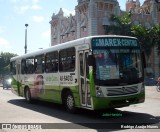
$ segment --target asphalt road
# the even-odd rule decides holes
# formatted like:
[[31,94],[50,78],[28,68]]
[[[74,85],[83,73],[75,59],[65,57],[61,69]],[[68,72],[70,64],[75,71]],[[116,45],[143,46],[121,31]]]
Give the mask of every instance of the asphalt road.
[[[138,129],[138,131],[159,131],[160,129],[160,92],[157,92],[155,86],[147,86],[146,89],[146,98],[145,103],[138,104],[127,107],[116,109],[113,111],[109,111],[105,110],[105,111],[94,112],[87,110],[79,110],[77,114],[72,114],[65,111],[61,105],[51,103],[39,102],[36,104],[28,104],[23,97],[19,97],[13,94],[9,88],[9,90],[5,89],[4,91],[2,87],[0,87],[0,125],[4,124],[8,124],[15,125],[12,130],[6,129],[0,129],[0,131],[4,132],[17,131],[70,131],[77,131],[75,132],[82,131],[106,131],[106,126],[113,129],[109,131],[115,131],[135,131],[135,129],[129,129],[136,126],[143,128],[148,127],[153,129]],[[36,130],[42,127],[47,129],[41,130]],[[20,129],[16,128],[20,124]],[[123,128],[119,128],[120,125]],[[26,126],[26,122],[28,126],[30,127]]]

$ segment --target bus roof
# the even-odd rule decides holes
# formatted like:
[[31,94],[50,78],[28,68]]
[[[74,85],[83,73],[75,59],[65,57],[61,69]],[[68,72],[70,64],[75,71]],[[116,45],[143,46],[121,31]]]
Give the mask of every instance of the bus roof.
[[128,38],[137,39],[134,37],[128,36],[112,35],[99,35],[95,36],[91,36],[78,39],[74,40],[59,44],[55,45],[45,49],[43,49],[36,51],[32,52],[22,55],[11,58],[11,61],[13,61],[17,59],[26,58],[33,56],[41,55],[46,53],[62,49],[67,48],[74,47],[72,46],[77,46],[81,44],[89,43],[90,42],[92,38],[109,37],[107,38],[111,37],[115,37],[119,38],[118,37],[124,38]]

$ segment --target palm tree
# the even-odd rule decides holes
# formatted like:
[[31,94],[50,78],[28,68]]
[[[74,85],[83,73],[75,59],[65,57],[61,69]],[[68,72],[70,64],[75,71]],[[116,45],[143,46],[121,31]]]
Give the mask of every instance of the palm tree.
[[127,35],[127,36],[131,35],[131,29],[130,31],[131,27],[131,13],[126,13],[123,17],[114,15],[114,14],[111,15],[110,20],[112,23],[113,24],[111,24],[109,29],[112,34],[121,35]]
[[145,26],[139,25],[135,25],[131,27],[131,31],[133,36],[137,37],[139,41],[141,46],[142,46],[142,48],[144,51],[147,58],[149,59],[150,55],[151,55],[152,49],[154,46],[152,35],[152,30],[144,27]]
[[[152,41],[154,40],[151,37],[151,33],[154,32],[150,29],[148,29],[141,25],[132,25],[131,18],[132,15],[131,12],[127,12],[129,13],[125,13],[125,15],[121,17],[122,16],[111,15],[110,20],[112,23],[110,27],[110,31],[112,34],[121,35],[134,36],[138,38],[147,58],[151,55],[152,47],[154,46]],[[159,47],[160,49],[160,46]]]
[[[152,40],[154,40],[152,34],[153,36],[153,32],[155,32],[155,30],[146,28],[144,26],[140,25],[134,25],[133,27],[132,25],[131,31],[133,35],[133,36],[137,37],[143,50],[145,54],[146,62],[147,62],[146,64],[146,68],[151,69],[152,69],[151,66],[150,55],[151,57],[152,50],[155,45],[154,41]],[[146,70],[146,75],[149,76],[153,76],[153,73],[147,72]]]
[[160,25],[155,25],[154,28],[153,26],[151,30],[152,34],[152,39],[154,40],[152,40],[155,45],[157,46],[158,54],[159,56],[160,54]]

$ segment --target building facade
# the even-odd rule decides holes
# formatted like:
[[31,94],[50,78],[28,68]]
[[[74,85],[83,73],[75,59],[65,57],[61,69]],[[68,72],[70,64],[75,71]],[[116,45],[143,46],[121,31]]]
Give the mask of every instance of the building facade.
[[[65,17],[62,9],[56,14],[53,13],[50,23],[51,25],[51,46],[83,37],[95,35],[100,35],[107,34],[107,27],[112,24],[111,23],[110,18],[111,14],[113,14],[117,16],[122,16],[127,12],[131,11],[132,13],[132,21],[134,25],[140,24],[144,25],[147,28],[151,28],[152,26],[156,24],[160,24],[160,0],[145,0],[143,4],[142,2],[141,4],[139,0],[127,0],[126,3],[126,11],[122,11],[117,0],[78,0],[77,2],[77,6],[75,6],[75,15],[70,14],[70,16],[69,17]],[[153,48],[151,56],[147,63],[151,64],[151,68],[148,68],[146,72],[150,72],[154,73],[155,77],[158,77],[160,69],[159,68],[159,57],[157,54],[156,48],[157,47]]]

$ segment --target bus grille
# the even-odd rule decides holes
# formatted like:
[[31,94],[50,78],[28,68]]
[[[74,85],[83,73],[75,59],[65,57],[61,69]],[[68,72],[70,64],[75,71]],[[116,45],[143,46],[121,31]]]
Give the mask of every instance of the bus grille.
[[113,96],[122,95],[133,94],[138,92],[138,86],[131,86],[133,87],[129,87],[115,88],[108,88],[107,91],[107,96]]

